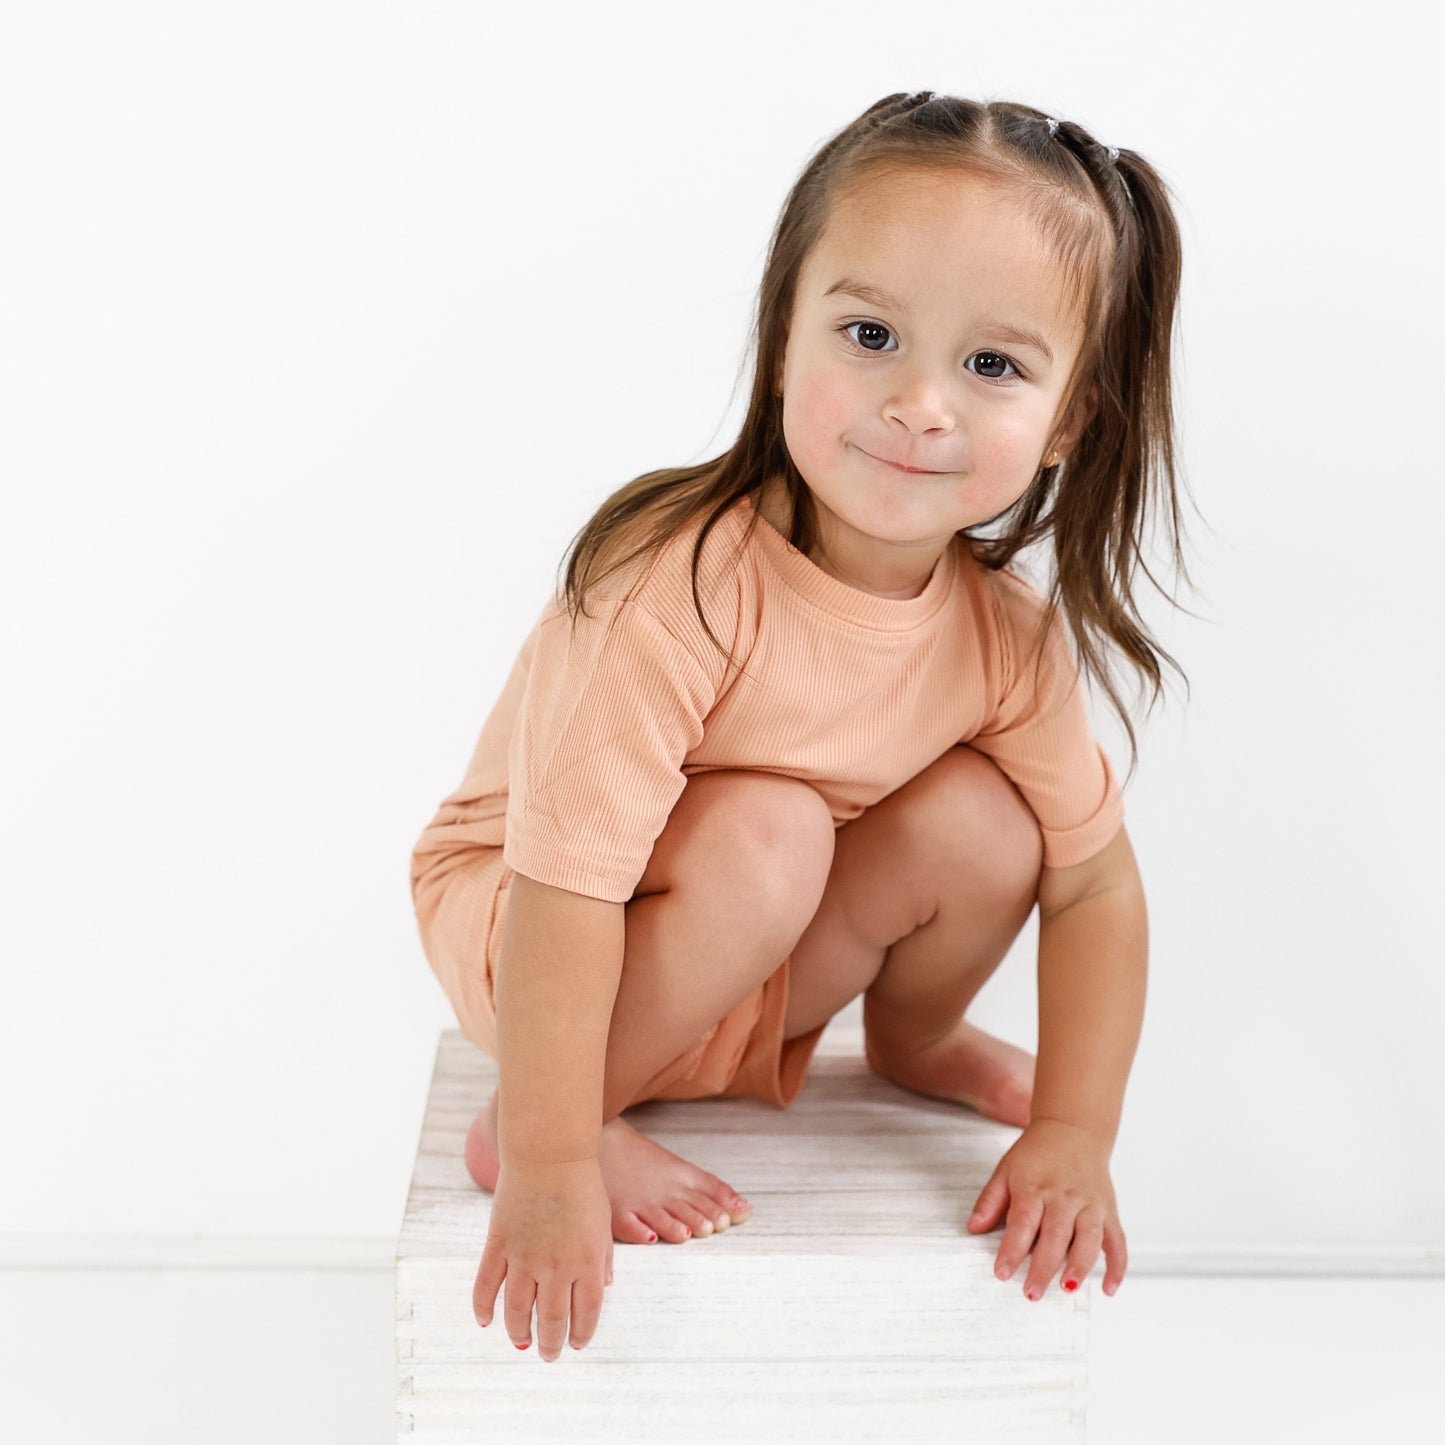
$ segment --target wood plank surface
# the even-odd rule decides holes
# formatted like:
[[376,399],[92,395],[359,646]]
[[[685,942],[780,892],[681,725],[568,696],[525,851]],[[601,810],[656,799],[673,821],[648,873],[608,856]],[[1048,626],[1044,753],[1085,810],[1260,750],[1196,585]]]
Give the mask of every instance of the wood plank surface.
[[485,1331],[471,1317],[471,1288],[485,1241],[491,1198],[468,1177],[461,1157],[465,1131],[496,1085],[496,1064],[454,1029],[442,1035],[397,1253],[398,1439],[413,1441],[705,1441],[1054,1442],[1083,1442],[1090,1284],[1066,1295],[1054,1281],[1040,1302],[1023,1298],[1027,1262],[1006,1282],[992,1274],[1002,1230],[970,1237],[964,1224],[980,1189],[1019,1130],[899,1088],[868,1070],[856,1030],[829,1029],[813,1059],[804,1091],[788,1111],[753,1100],[655,1101],[627,1111],[627,1121],[659,1143],[730,1182],[754,1207],[751,1219],[720,1234],[676,1245],[614,1246],[614,1275],[593,1341],[550,1364],[511,1346],[500,1317]]

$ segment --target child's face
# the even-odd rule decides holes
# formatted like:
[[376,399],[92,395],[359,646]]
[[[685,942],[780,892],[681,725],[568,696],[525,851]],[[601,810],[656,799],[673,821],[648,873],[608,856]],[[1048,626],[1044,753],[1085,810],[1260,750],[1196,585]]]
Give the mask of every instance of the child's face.
[[[791,457],[818,504],[824,550],[845,579],[881,595],[916,595],[956,531],[999,515],[1027,489],[1044,460],[1083,335],[1065,296],[1058,265],[1037,225],[1008,190],[960,172],[909,172],[870,180],[833,218],[802,268],[782,368],[784,433]],[[856,294],[859,286],[889,294],[890,300]],[[1048,352],[1014,333],[1032,330]]]

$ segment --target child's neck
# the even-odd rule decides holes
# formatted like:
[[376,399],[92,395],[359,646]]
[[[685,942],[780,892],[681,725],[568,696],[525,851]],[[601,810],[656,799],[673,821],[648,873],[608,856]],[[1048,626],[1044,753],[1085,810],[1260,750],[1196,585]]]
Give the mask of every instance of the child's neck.
[[[765,482],[757,497],[756,507],[762,518],[784,537],[791,539],[792,505],[782,478],[772,477]],[[923,593],[932,575],[920,582],[898,590],[881,590],[840,572],[823,556],[816,543],[806,555],[819,569],[856,590],[889,600],[911,600]]]

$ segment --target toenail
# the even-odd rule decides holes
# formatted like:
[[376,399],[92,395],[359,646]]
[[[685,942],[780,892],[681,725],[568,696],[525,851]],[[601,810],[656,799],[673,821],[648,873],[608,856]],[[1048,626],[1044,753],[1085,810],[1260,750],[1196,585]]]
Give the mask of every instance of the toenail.
[[704,1236],[710,1234],[714,1228],[712,1221],[704,1220],[698,1232]]

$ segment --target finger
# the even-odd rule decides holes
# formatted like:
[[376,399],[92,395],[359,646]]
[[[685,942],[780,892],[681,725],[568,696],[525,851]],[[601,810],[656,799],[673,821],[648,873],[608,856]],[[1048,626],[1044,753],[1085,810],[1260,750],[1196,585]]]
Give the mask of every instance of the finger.
[[1037,1242],[1034,1246],[1031,1263],[1024,1289],[1029,1300],[1040,1299],[1062,1266],[1073,1238],[1079,1206],[1076,1202],[1056,1201],[1047,1206]]
[[573,1349],[581,1350],[592,1340],[598,1322],[603,1301],[603,1287],[593,1275],[583,1279],[579,1279],[573,1283],[571,1294],[571,1328],[569,1341]]
[[1008,1221],[997,1258],[995,1273],[1001,1279],[1008,1279],[1032,1247],[1044,1210],[1042,1197],[1015,1195],[1010,1206]]
[[1124,1233],[1117,1220],[1111,1218],[1103,1226],[1103,1247],[1106,1258],[1106,1269],[1103,1284],[1104,1293],[1111,1296],[1116,1292],[1127,1268],[1127,1246]]
[[496,1296],[507,1274],[505,1255],[489,1240],[484,1250],[473,1288],[473,1310],[479,1325],[488,1326],[493,1318]]
[[526,1348],[530,1343],[532,1309],[536,1295],[537,1285],[534,1279],[517,1271],[509,1271],[505,1282],[504,1311],[505,1329],[510,1339],[518,1348]]
[[539,1284],[536,1303],[537,1344],[539,1354],[545,1362],[553,1362],[559,1357],[566,1339],[573,1281],[558,1273],[551,1273]]
[[1008,1201],[1009,1193],[1006,1173],[996,1172],[981,1191],[968,1222],[968,1229],[985,1232],[994,1228]]
[[609,1240],[607,1259],[606,1278],[606,1282],[609,1286],[613,1281],[613,1242]]
[[1073,1244],[1066,1262],[1061,1287],[1067,1291],[1074,1291],[1090,1273],[1099,1257],[1103,1231],[1102,1218],[1088,1211],[1082,1212],[1076,1222]]

